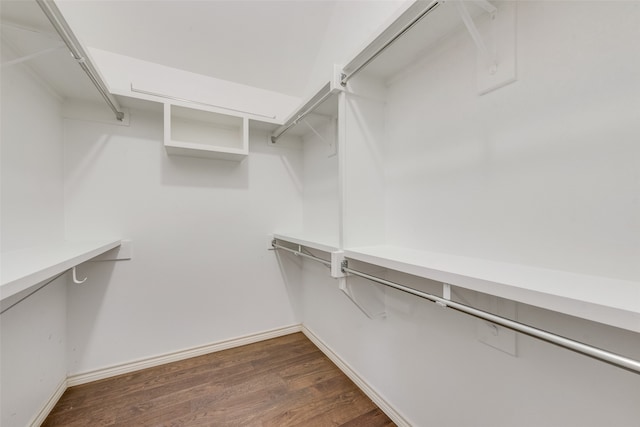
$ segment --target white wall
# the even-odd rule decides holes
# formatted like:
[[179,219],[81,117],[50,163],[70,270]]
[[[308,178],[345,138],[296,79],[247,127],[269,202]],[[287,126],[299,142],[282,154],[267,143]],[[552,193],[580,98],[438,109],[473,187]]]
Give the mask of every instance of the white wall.
[[[26,69],[19,65],[2,69],[1,94],[1,158],[2,162],[1,175],[1,251],[14,250],[62,239],[64,230],[63,207],[62,121],[59,100]],[[41,409],[66,377],[66,275],[42,290],[0,315],[0,399],[1,425],[7,427],[21,427],[28,424]],[[24,292],[4,302],[3,310],[23,296]],[[9,48],[3,44],[3,61],[7,60]]]
[[84,286],[72,285],[69,290],[69,371],[72,375],[297,323],[289,301],[289,293],[272,252],[267,251],[267,234],[291,224],[301,227],[301,198],[302,150],[269,146],[266,134],[252,132],[250,139],[250,155],[242,162],[221,161],[167,155],[162,144],[162,114],[132,110],[130,128],[76,120],[65,120],[65,166],[66,233],[68,238],[120,236],[133,240],[134,253],[132,261],[85,264],[79,271],[90,278]]
[[[29,70],[18,65],[2,69],[2,204],[1,208],[2,234],[2,251],[19,249],[58,240],[63,238],[63,225],[62,123],[60,111],[60,102]],[[9,48],[3,44],[3,53],[9,53]]]
[[338,245],[338,236],[340,212],[339,207],[337,143],[336,138],[336,121],[332,118],[327,118],[315,129],[319,136],[311,131],[304,135],[302,145],[304,154],[303,191],[303,208],[302,215],[304,236],[316,236],[322,242],[332,243]]
[[[396,79],[387,89],[384,138],[378,138],[382,108],[363,111],[368,102],[359,98],[360,110],[349,110],[347,133],[359,127],[375,136],[360,140],[346,139],[345,244],[389,243],[405,246],[638,280],[640,195],[638,136],[640,132],[640,61],[634,42],[640,35],[640,4],[633,2],[520,2],[518,18],[518,82],[481,97],[476,94],[475,49],[466,33],[445,42],[402,78]],[[392,290],[385,291],[387,314],[383,319],[368,320],[339,290],[322,265],[305,260],[299,301],[304,323],[395,407],[414,426],[635,426],[640,418],[640,379],[638,375],[525,336],[517,336],[517,358],[478,342],[475,319]],[[634,358],[640,358],[640,341],[635,333],[520,304],[516,307],[519,321]],[[439,284],[379,269],[374,273],[440,294]],[[483,300],[477,293],[456,291],[455,299],[477,306]],[[370,217],[362,208],[371,202]],[[385,212],[382,222],[375,204]],[[371,231],[362,222],[376,225]],[[370,271],[370,266],[352,266]]]
[[632,42],[640,37],[640,5],[636,2],[524,2],[518,6],[518,81],[494,92],[478,97],[475,85],[475,49],[466,31],[446,42],[404,78],[388,87],[386,157],[387,197],[386,204],[388,241],[402,246],[631,280],[640,280],[640,174],[640,80],[640,56]]

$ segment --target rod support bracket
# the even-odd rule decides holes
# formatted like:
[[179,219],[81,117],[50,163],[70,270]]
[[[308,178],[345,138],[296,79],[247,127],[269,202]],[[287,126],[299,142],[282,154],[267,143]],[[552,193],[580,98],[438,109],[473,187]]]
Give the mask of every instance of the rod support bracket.
[[342,87],[346,87],[347,81],[346,82],[347,77],[347,73],[346,75],[343,71],[341,74],[340,72],[340,84]]
[[347,266],[347,262],[344,256],[344,252],[341,250],[331,252],[331,276],[334,278],[341,279],[346,277],[347,275],[342,268]]
[[[441,297],[445,300],[451,300],[451,285],[446,283],[442,283],[443,289],[443,297]],[[435,303],[439,306],[443,308],[447,308],[448,307],[446,303],[447,302],[437,301]]]

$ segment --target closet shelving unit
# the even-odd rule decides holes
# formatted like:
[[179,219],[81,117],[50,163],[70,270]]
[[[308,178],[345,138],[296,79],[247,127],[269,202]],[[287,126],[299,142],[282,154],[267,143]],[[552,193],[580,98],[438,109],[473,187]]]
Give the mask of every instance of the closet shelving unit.
[[358,261],[484,293],[515,301],[630,330],[640,333],[640,286],[635,282],[554,270],[441,253],[410,249],[405,247],[389,245],[375,245],[370,247],[349,248],[344,251],[345,258]]
[[313,132],[315,128],[321,125],[328,118],[333,118],[337,117],[338,111],[338,95],[343,89],[339,82],[339,77],[337,68],[334,72],[334,78],[325,84],[290,115],[283,124],[273,131],[271,137],[271,141],[274,145],[280,137],[287,133],[303,137],[310,130]]
[[1,255],[2,275],[1,279],[0,296],[2,300],[6,299],[30,288],[42,282],[120,246],[122,240],[103,240],[99,241],[72,242],[67,241],[32,247],[19,250],[3,252]]
[[[402,245],[403,232],[390,233],[400,235],[390,242],[387,238],[388,231],[403,221],[395,216],[403,206],[390,208],[385,198],[412,203],[389,192],[398,191],[385,182],[389,166],[385,162],[390,145],[395,143],[393,136],[403,132],[387,130],[398,125],[389,122],[385,94],[395,81],[412,77],[412,62],[420,48],[425,49],[448,34],[464,31],[456,11],[451,4],[435,2],[424,9],[438,17],[426,17],[388,49],[373,59],[347,86],[347,96],[355,95],[347,102],[346,166],[345,187],[345,258],[363,262],[472,290],[560,312],[633,331],[640,332],[640,283],[631,281],[491,260],[435,252],[427,245],[421,248],[413,241],[406,246]],[[355,219],[365,215],[363,205],[367,212],[379,212],[378,216],[372,219],[368,227],[379,232],[372,233],[360,228]],[[360,54],[344,68],[347,75],[365,61]],[[385,189],[385,195],[366,192],[372,182]],[[377,103],[363,98],[373,93],[382,100]],[[416,10],[408,10],[406,18],[401,17],[398,21],[406,23]],[[419,204],[407,204],[406,209],[411,209]],[[380,129],[380,123],[385,123],[386,129]],[[415,41],[428,40],[421,45]],[[365,132],[357,128],[360,123]]]
[[[33,28],[9,22],[3,23],[11,33],[7,40],[18,57],[3,66],[25,66],[55,91],[69,97],[85,97],[90,93],[100,94],[120,123],[128,119],[115,98],[109,93],[96,68],[87,56],[86,51],[70,29],[54,2],[43,0],[36,0],[37,5],[24,4],[25,10],[41,8],[43,21]],[[70,241],[63,240],[24,248],[17,250],[3,251],[0,255],[0,301],[10,302],[34,288],[41,283],[53,278],[83,263],[121,246],[121,239],[102,240]],[[51,23],[51,30],[45,29],[47,20]]]
[[164,144],[167,154],[240,161],[248,155],[248,118],[226,115],[206,110],[190,108],[164,103]]
[[292,244],[329,253],[335,252],[340,250],[338,245],[330,239],[326,239],[329,241],[325,241],[323,236],[318,236],[314,237],[302,234],[298,235],[295,233],[275,233],[272,237],[273,239],[291,243]]
[[[406,165],[405,172],[423,165],[405,158],[393,145],[404,142],[403,137],[416,135],[401,131],[405,124],[389,113],[390,93],[396,83],[416,78],[416,73],[427,65],[425,53],[439,50],[447,39],[464,36],[466,31],[454,2],[414,2],[343,68],[341,80],[345,88],[339,106],[339,162],[340,228],[339,245],[330,247],[337,256],[332,258],[332,271],[342,268],[345,273],[351,272],[350,260],[443,283],[440,303],[451,298],[451,286],[479,292],[640,333],[640,282],[570,271],[562,271],[537,265],[522,265],[497,259],[485,259],[433,250],[426,234],[421,245],[408,230],[421,226],[406,219],[418,220],[420,203],[414,203],[419,196],[398,195],[403,189],[389,184],[389,176],[401,169],[400,165]],[[496,2],[499,16],[510,16],[513,23],[500,23],[502,29],[515,34],[515,2]],[[277,238],[298,245],[319,249],[316,239],[281,233]],[[489,25],[488,9],[473,9],[469,6],[472,18],[481,25]],[[640,362],[626,360],[618,365],[640,372]],[[501,76],[499,71],[496,78],[504,79],[491,87],[491,91],[513,81],[512,77]],[[503,53],[502,58],[515,59],[515,52]],[[560,337],[559,341],[550,341],[562,346],[570,340]],[[599,358],[599,348],[592,354],[588,348],[585,353]],[[320,234],[309,230],[301,236],[312,236]],[[398,214],[403,209],[417,214]],[[616,364],[606,354],[602,359]],[[478,93],[486,93],[486,89],[478,88]],[[478,76],[488,71],[479,69]],[[545,335],[533,335],[546,340]],[[391,205],[399,202],[406,206]],[[519,331],[526,333],[526,327]]]
[[283,136],[298,138],[304,147],[304,175],[302,180],[305,184],[303,191],[303,229],[299,230],[275,233],[273,237],[277,240],[331,254],[338,252],[341,245],[339,231],[340,227],[337,142],[338,138],[338,105],[344,89],[339,82],[340,75],[336,67],[333,79],[325,84],[311,96],[280,126],[271,133],[271,142],[276,145]]

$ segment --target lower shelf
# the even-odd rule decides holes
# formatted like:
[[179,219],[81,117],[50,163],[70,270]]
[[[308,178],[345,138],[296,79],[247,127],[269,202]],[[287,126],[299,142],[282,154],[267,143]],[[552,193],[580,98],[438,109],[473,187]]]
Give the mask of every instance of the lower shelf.
[[168,154],[173,155],[178,155],[191,157],[195,157],[217,159],[224,160],[241,161],[249,154],[243,150],[237,150],[218,147],[211,147],[203,144],[199,144],[176,141],[172,141],[168,142],[165,142],[165,148]]
[[273,238],[314,249],[325,252],[334,252],[339,250],[339,246],[337,242],[338,238],[324,237],[317,238],[308,235],[304,235],[301,233],[274,233]]
[[110,240],[75,242],[64,241],[57,243],[2,253],[0,262],[2,266],[0,292],[0,301],[8,298],[39,283],[121,245],[121,240],[117,240]]
[[344,257],[425,278],[551,310],[629,330],[640,332],[640,283],[603,277],[583,275],[569,272],[552,270],[445,254],[420,251],[387,245],[345,249]]

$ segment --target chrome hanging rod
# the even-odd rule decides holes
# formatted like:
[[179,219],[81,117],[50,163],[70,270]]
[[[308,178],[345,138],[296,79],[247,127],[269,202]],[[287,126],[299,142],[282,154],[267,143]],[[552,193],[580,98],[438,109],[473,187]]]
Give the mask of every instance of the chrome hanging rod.
[[274,239],[272,242],[272,247],[275,249],[285,250],[286,251],[292,253],[297,256],[299,256],[310,259],[321,263],[331,268],[331,261],[325,260],[321,258],[308,254],[304,253],[300,250],[296,250],[277,244],[277,241]]
[[416,296],[429,300],[443,307],[447,307],[510,329],[550,343],[616,366],[640,374],[640,361],[632,359],[595,347],[567,338],[518,322],[456,302],[427,293],[393,282],[352,269],[348,267],[348,262],[344,261],[342,265],[342,271],[401,291]]
[[301,108],[302,112],[289,119],[288,121],[273,132],[271,138],[271,142],[275,144],[279,138],[291,128],[298,124],[300,120],[301,120],[311,113],[330,97],[330,96],[336,92],[332,87],[330,82],[324,86]]
[[[376,38],[367,46],[351,61],[344,67],[340,82],[342,86],[345,86],[349,80],[359,72],[402,36],[439,5],[441,1],[417,1],[413,5],[386,30]],[[406,23],[402,22],[407,19]]]
[[82,46],[71,30],[68,24],[53,0],[35,0],[51,23],[58,34],[67,46],[73,57],[78,63],[98,90],[110,108],[114,113],[118,121],[124,120],[124,114],[120,109],[118,103],[108,90],[100,75],[94,65],[92,64]]

